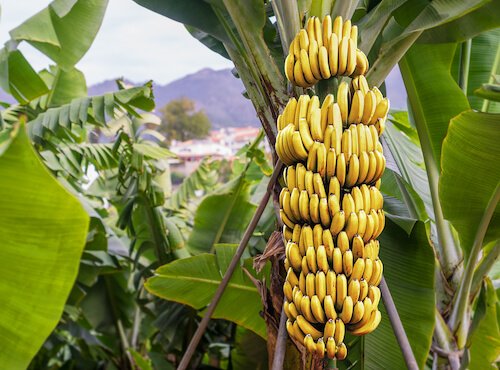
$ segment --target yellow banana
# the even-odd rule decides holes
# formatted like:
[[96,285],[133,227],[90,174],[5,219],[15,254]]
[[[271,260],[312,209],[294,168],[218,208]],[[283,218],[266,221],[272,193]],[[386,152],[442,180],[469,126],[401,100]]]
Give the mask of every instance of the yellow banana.
[[358,323],[362,318],[364,314],[364,305],[362,301],[357,301],[354,306],[353,310],[353,314],[350,323],[353,324]]
[[329,110],[330,111],[331,107],[334,102],[334,98],[333,94],[328,94],[325,98],[321,106],[321,127],[323,131],[325,131],[327,126],[333,123],[329,122],[328,115]]
[[376,286],[371,286],[369,287],[368,296],[371,300],[374,307],[378,307],[381,297],[381,293],[379,288]]
[[344,155],[347,164],[353,152],[352,143],[352,133],[350,130],[346,130],[342,133],[341,150],[341,151]]
[[358,177],[359,177],[359,160],[357,155],[356,154],[352,154],[350,158],[349,163],[348,170],[344,186],[349,187],[356,185]]
[[339,39],[343,37],[343,20],[341,16],[338,16],[334,19],[333,24],[333,32]]
[[358,178],[357,183],[362,183],[365,181],[368,174],[369,168],[369,156],[367,152],[365,151],[361,151],[359,157],[359,174]]
[[342,209],[340,212],[338,212],[333,216],[331,225],[330,226],[330,231],[333,236],[335,236],[340,233],[343,229],[345,224],[345,213]]
[[337,319],[337,313],[335,309],[334,302],[334,296],[326,295],[323,304],[325,313],[327,318],[333,320]]
[[302,28],[299,32],[299,39],[300,49],[307,50],[309,46],[309,39],[307,31],[303,29]]
[[374,125],[377,129],[379,136],[385,131],[386,123],[386,117],[382,118],[379,118],[375,124]]
[[312,40],[314,41],[310,42],[308,53],[309,58],[309,62],[312,74],[316,80],[321,80],[322,78],[320,70],[319,61],[319,48],[318,44],[316,40]]
[[301,219],[299,203],[300,192],[298,188],[293,188],[292,192],[291,192],[289,200],[290,204],[290,208],[294,219],[296,220],[300,220]]
[[[311,246],[307,248],[306,253],[307,265],[311,273],[316,273],[317,269],[317,265],[315,248]],[[306,279],[307,279],[310,276],[308,275],[307,274]],[[306,280],[306,284],[307,284],[307,280]]]
[[294,123],[295,121],[295,127],[299,127],[300,119],[307,119],[307,111],[310,100],[310,99],[309,95],[305,94],[304,94],[300,96],[298,100],[297,105],[295,112]]
[[307,121],[310,122],[311,122],[313,112],[318,109],[320,109],[320,102],[318,96],[315,95],[311,97],[307,108]]
[[310,334],[306,334],[306,335],[304,338],[304,345],[309,353],[315,353],[316,349],[316,345],[311,335]]
[[308,273],[305,280],[306,285],[306,289],[305,291],[307,296],[312,297],[314,294],[315,296],[315,274],[313,273]]
[[287,78],[291,83],[295,83],[294,76],[293,71],[294,73],[294,61],[295,63],[294,55],[292,54],[290,54],[286,57],[285,62],[285,74]]
[[328,56],[329,66],[331,74],[331,76],[336,76],[338,72],[339,54],[339,40],[338,35],[334,34],[333,32],[329,40],[328,47]]
[[298,283],[299,289],[303,292],[307,291],[306,290],[306,277],[302,271],[299,276],[299,285]]
[[309,61],[309,57],[308,54],[306,50],[302,49],[300,52],[300,64],[302,68],[303,75],[309,86],[313,85],[319,81],[313,76],[311,68]]
[[329,229],[325,229],[324,231],[323,229],[323,242],[325,250],[326,255],[328,262],[332,261],[333,250],[335,246],[334,247],[334,243],[332,235]]
[[288,188],[288,189],[292,189],[296,188],[296,167],[294,166],[290,166],[286,167],[286,172],[284,172],[285,182],[285,183]]
[[319,173],[314,173],[313,176],[313,182],[314,192],[321,198],[326,198],[326,192],[323,181]]
[[295,172],[296,176],[295,185],[294,187],[296,187],[301,191],[305,189],[304,179],[306,171],[305,167],[302,163],[298,163],[295,168]]
[[[331,148],[329,148],[327,153],[326,162],[326,180],[329,182],[335,176],[336,164],[336,153],[335,149]],[[331,125],[327,127],[332,127],[332,132],[333,130],[333,126]]]
[[308,222],[310,221],[309,204],[309,197],[306,190],[302,190],[300,193],[299,200],[299,209],[300,215],[303,221]]
[[361,90],[357,90],[354,94],[348,118],[348,123],[357,123],[361,122],[361,119],[363,115],[364,109],[364,95],[362,91]]
[[365,124],[369,124],[371,121],[373,116],[374,116],[377,105],[375,93],[373,91],[369,90],[370,91],[367,91],[364,97],[364,108],[363,115],[361,121],[361,123]]
[[311,130],[311,134],[313,139],[322,142],[324,138],[322,129],[321,124],[321,111],[318,107],[318,109],[313,110],[311,114],[311,120],[310,124]]
[[296,123],[295,118],[295,117],[297,105],[297,100],[293,97],[292,97],[287,104],[286,109],[283,115],[284,117],[284,125],[287,125],[291,123],[294,124],[296,131],[298,128],[298,120]]
[[379,118],[385,118],[387,115],[389,111],[390,107],[389,101],[387,98],[383,98],[380,102],[377,103],[377,106],[373,115],[369,123],[373,125],[374,124],[376,123]]
[[284,210],[281,209],[280,212],[280,217],[283,222],[288,228],[293,229],[295,225],[295,223],[290,220],[284,211]]
[[327,198],[321,198],[319,204],[319,210],[321,223],[325,228],[329,228],[331,224],[331,218],[329,213],[328,202]]
[[336,171],[336,177],[341,187],[344,186],[345,181],[346,177],[346,161],[345,157],[343,153],[339,153],[337,156]]
[[311,246],[314,247],[313,236],[313,232],[311,227],[307,225],[302,228],[302,232],[304,243],[306,247],[307,248]]
[[336,359],[342,361],[340,360],[344,360],[347,356],[347,348],[345,344],[346,343],[340,343],[337,348],[336,351]]
[[321,225],[320,224],[316,224],[313,228],[313,237],[314,247],[316,251],[318,247],[323,244],[322,236],[323,234],[323,230]]
[[352,240],[353,236],[357,234],[358,230],[358,223],[359,225],[357,213],[353,212],[349,215],[345,229],[345,233],[346,233],[349,240]]
[[360,124],[356,125],[358,140],[359,153],[366,152],[368,147],[366,135],[366,131],[368,131],[369,130],[367,126],[362,124]]
[[347,193],[343,195],[342,202],[342,208],[346,214],[350,216],[350,214],[356,211],[356,208],[354,200],[352,196],[352,194]]
[[373,263],[372,259],[368,258],[367,258],[365,259],[364,260],[364,264],[363,279],[368,282],[369,281],[370,281],[373,271]]
[[301,87],[304,88],[310,87],[310,85],[306,80],[304,76],[302,68],[300,59],[299,59],[295,61],[294,70],[294,79],[296,84]]
[[317,160],[317,151],[320,144],[319,142],[314,142],[314,143],[310,149],[306,165],[307,169],[311,171],[316,172]]
[[300,289],[296,288],[293,293],[293,301],[295,306],[300,313],[301,313],[301,307],[300,309],[301,302],[303,295],[302,291]]
[[335,273],[339,274],[343,272],[343,268],[342,253],[340,249],[338,248],[334,248],[333,252],[333,256],[332,260],[333,260],[332,266],[333,264],[333,269],[335,272]]
[[331,217],[333,218],[336,214],[336,213],[340,212],[340,205],[337,196],[334,194],[330,194],[328,198],[328,208],[330,212]]
[[283,235],[284,239],[286,242],[291,240],[293,235],[291,230],[285,225],[283,225]]
[[341,251],[343,255],[348,249],[349,251],[349,239],[345,231],[342,231],[338,234],[337,239],[337,246]]
[[363,275],[365,267],[365,260],[362,258],[358,258],[355,262],[353,268],[352,273],[350,277],[352,279],[357,280],[359,281]]
[[286,323],[286,328],[288,333],[290,337],[296,340],[298,340],[294,331],[292,322],[289,318]]
[[329,269],[328,258],[327,259],[326,249],[324,245],[319,245],[317,251],[316,250],[318,268],[324,272],[325,273],[327,273]]
[[364,243],[361,236],[359,235],[355,235],[352,241],[352,251],[354,260],[357,261],[357,259],[363,259],[365,255],[364,244]]
[[360,50],[358,48],[356,51],[356,66],[355,70],[353,74],[355,76],[357,76],[365,74],[368,68],[368,61],[365,54]]
[[370,189],[366,184],[362,184],[360,187],[360,190],[362,194],[363,202],[363,208],[366,213],[367,213],[371,210],[372,206],[371,199]]
[[345,74],[348,76],[352,76],[353,75],[356,68],[356,58],[357,60],[356,53],[357,49],[355,40],[349,39],[348,40],[348,54],[347,65]]
[[352,25],[350,33],[350,37],[356,44],[357,46],[358,32],[358,27],[356,25]]
[[376,150],[374,152],[377,159],[377,169],[373,179],[371,180],[374,181],[375,181],[379,179],[382,175],[385,169],[386,161],[385,157],[383,155],[380,151]]
[[318,17],[314,17],[314,34],[319,46],[321,47],[324,44],[322,35],[323,33],[322,26],[321,22]]
[[326,353],[328,358],[330,359],[334,359],[336,354],[336,345],[335,341],[333,337],[329,337],[327,340],[326,345]]
[[323,338],[319,338],[316,343],[316,348],[315,352],[317,356],[319,359],[323,359],[325,355],[326,346],[324,340],[323,342]]
[[345,324],[349,323],[352,317],[354,304],[353,303],[353,299],[349,296],[347,296],[344,300],[341,313],[340,312],[339,317]]
[[377,168],[377,158],[375,154],[376,150],[368,153],[369,157],[369,161],[368,170],[366,177],[364,181],[368,183],[372,182],[376,174]]
[[331,118],[331,122],[334,126],[335,136],[335,141],[332,134],[331,146],[338,152],[342,151],[341,150],[341,142],[343,126],[343,121],[340,106],[338,103],[334,103],[329,114]]
[[299,327],[302,331],[303,332],[308,334],[311,335],[314,340],[316,340],[321,337],[322,337],[322,333],[309,323],[302,315],[298,315],[296,321],[297,322]]
[[360,285],[359,280],[350,278],[351,279],[348,286],[348,296],[351,297],[351,298],[353,302],[357,302],[359,298],[360,292]]
[[290,48],[290,52],[293,53],[294,57],[297,59],[299,58],[300,50],[300,39],[299,34],[297,34],[294,39],[291,43]]
[[310,150],[314,143],[314,141],[309,130],[309,126],[305,118],[301,118],[299,121],[299,132],[302,143],[306,150]]
[[371,239],[373,234],[375,230],[375,221],[371,213],[367,215],[367,219],[365,232],[363,236],[363,241],[366,243]]
[[314,40],[316,40],[315,36],[314,21],[315,17],[313,16],[308,19],[308,20],[305,28],[307,32],[309,43],[310,43]]
[[305,189],[307,192],[309,196],[310,196],[315,193],[314,188],[314,173],[311,171],[306,171],[305,176]]
[[284,193],[283,200],[283,210],[286,215],[290,221],[294,223],[298,222],[299,218],[295,218],[291,208],[291,205],[290,200],[291,196],[289,191],[288,191]]
[[359,158],[359,150],[358,133],[355,124],[351,124],[349,127],[349,131],[351,132],[351,136],[352,144],[351,142],[352,153],[357,155]]
[[345,325],[343,321],[339,318],[338,317],[335,321],[335,331],[334,338],[336,343],[340,343],[343,342],[345,335]]
[[336,287],[336,302],[335,306],[337,310],[341,310],[344,301],[347,295],[347,280],[345,275],[343,274],[339,274],[338,276],[337,274]]
[[309,210],[310,218],[313,223],[318,224],[320,223],[319,206],[319,196],[316,194],[312,194],[309,200]]
[[338,70],[337,74],[340,75],[346,75],[346,71],[348,59],[348,49],[349,39],[347,38],[342,38],[339,42],[339,59]]
[[320,301],[322,303],[326,295],[326,276],[324,272],[322,271],[318,271],[315,278],[316,287],[315,285],[316,291],[315,289],[316,295]]
[[361,209],[357,214],[358,218],[358,227],[357,234],[362,236],[365,233],[367,224],[367,216],[365,211],[363,210],[365,209]]
[[300,251],[298,246],[296,243],[290,242],[287,245],[288,252],[287,253],[287,257],[291,265],[291,266],[295,271],[299,271],[301,266],[302,256],[300,255]]
[[286,280],[283,286],[283,290],[285,298],[290,301],[293,299],[292,290],[291,284],[287,281]]
[[347,250],[347,251],[343,253],[343,271],[346,276],[349,277],[351,276],[353,269],[353,255],[351,250]]
[[376,135],[374,140],[372,132],[372,127],[375,129],[375,133],[377,132],[376,128],[374,126],[367,126],[363,124],[362,126],[365,130],[365,132],[367,147],[366,149],[368,153],[369,152],[375,150],[376,146],[376,141],[378,141],[378,137]]
[[311,299],[311,310],[314,317],[316,321],[320,323],[324,323],[326,320],[325,312],[324,311],[319,298],[316,294]]
[[294,303],[292,302],[290,302],[288,306],[289,316],[287,317],[295,319],[299,314],[299,313]]
[[352,26],[351,22],[348,18],[343,24],[342,35],[343,38],[350,38],[351,34],[351,30]]
[[338,202],[339,199],[340,201],[340,183],[337,177],[333,177],[330,179],[329,186],[329,193],[327,194],[332,194],[336,196]]
[[323,130],[324,132],[324,140],[323,142],[327,152],[327,154],[331,147],[332,132],[333,134],[334,130],[334,126],[332,125],[327,125],[325,129]]
[[374,238],[376,238],[382,233],[385,226],[385,215],[383,210],[381,209],[380,208],[377,212],[378,219],[379,221],[379,225],[377,230],[375,234],[374,233]]
[[360,187],[353,187],[351,190],[351,194],[354,201],[355,207],[354,211],[357,212],[359,212],[362,208],[363,210],[363,199]]
[[332,20],[330,15],[326,15],[323,20],[322,23],[322,36],[323,44],[327,46],[328,40],[329,40],[332,33]]
[[299,280],[292,268],[289,268],[287,272],[286,281],[290,281],[289,282],[292,288],[298,285],[299,285]]
[[368,283],[364,278],[360,280],[360,295],[359,300],[362,301],[367,297],[369,286],[368,287]]
[[375,150],[378,145],[379,141],[378,131],[374,125],[370,125],[372,126],[368,126],[368,128],[370,131],[372,139],[372,145],[373,149],[371,150]]
[[335,332],[335,323],[334,319],[327,319],[323,332],[323,339],[326,340],[330,337],[333,337]]
[[319,67],[320,77],[324,79],[329,79],[331,76],[331,72],[328,57],[328,51],[326,47],[322,45],[319,49],[318,56],[317,55]]
[[326,295],[324,302],[329,295],[334,302],[336,295],[336,275],[334,271],[333,270],[329,270],[326,275],[326,291],[327,297]]
[[347,123],[347,121],[349,114],[349,87],[348,83],[344,81],[340,83],[338,88],[337,95],[337,102],[340,110],[342,123]]
[[298,321],[295,321],[292,326],[294,332],[294,336],[296,340],[300,342],[302,344],[304,343],[305,335],[300,328],[297,322]]
[[364,335],[369,333],[373,331],[379,324],[381,320],[381,315],[380,311],[376,310],[372,312],[370,318],[366,324],[352,330],[351,333],[354,335]]

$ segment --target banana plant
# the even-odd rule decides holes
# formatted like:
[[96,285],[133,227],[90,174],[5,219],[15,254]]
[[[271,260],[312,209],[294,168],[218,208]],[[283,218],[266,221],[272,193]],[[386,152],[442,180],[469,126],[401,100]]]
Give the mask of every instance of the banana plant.
[[[384,177],[384,190],[390,223],[382,235],[382,255],[386,261],[385,276],[411,347],[405,349],[405,359],[412,351],[418,368],[436,368],[440,366],[480,368],[491,367],[499,353],[495,343],[487,346],[477,337],[486,330],[482,322],[496,316],[496,300],[488,273],[498,256],[499,170],[493,164],[498,155],[497,102],[484,100],[484,87],[476,97],[474,91],[491,82],[490,75],[497,75],[499,62],[497,27],[500,21],[491,17],[499,1],[434,1],[420,4],[410,1],[334,1],[320,0],[304,1],[262,0],[240,1],[227,0],[213,1],[134,0],[139,4],[185,25],[188,32],[209,48],[232,61],[261,122],[275,159],[276,121],[289,97],[304,92],[301,88],[287,85],[283,66],[291,41],[310,16],[340,16],[352,19],[359,29],[359,47],[368,56],[371,68],[366,76],[370,84],[384,88],[384,79],[398,63],[408,96],[408,112],[392,112],[384,145],[388,147],[394,160]],[[338,368],[403,368],[405,363],[387,319],[383,319],[380,329],[360,340],[353,340],[347,361],[336,363]],[[283,368],[295,368],[296,351],[305,349],[288,345]],[[335,81],[318,83],[316,94],[336,93]],[[498,323],[490,327],[489,336],[498,338]],[[271,279],[280,280],[275,267]]]

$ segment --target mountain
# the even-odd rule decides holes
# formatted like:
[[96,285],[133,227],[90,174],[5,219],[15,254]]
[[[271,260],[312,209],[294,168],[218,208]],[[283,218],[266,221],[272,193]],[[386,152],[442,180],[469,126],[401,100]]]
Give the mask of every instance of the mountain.
[[[195,102],[198,109],[203,109],[211,121],[213,128],[245,126],[259,126],[260,124],[251,102],[242,96],[242,92],[245,90],[242,81],[233,76],[230,69],[216,70],[207,68],[183,77],[165,85],[154,84],[154,92],[157,111],[171,100],[183,97],[187,97]],[[386,87],[388,96],[391,101],[391,108],[400,109],[406,109],[406,92],[399,71],[396,67],[386,79]],[[114,80],[107,80],[89,87],[89,95],[100,95],[118,89]],[[13,98],[0,90],[0,101],[13,102]],[[139,84],[128,81],[127,82],[134,85]]]
[[[205,111],[211,121],[214,128],[230,126],[259,126],[259,122],[252,104],[249,100],[243,97],[242,93],[245,89],[240,79],[235,78],[232,74],[230,69],[225,69],[216,71],[211,69],[206,68],[165,85],[154,84],[154,92],[157,110],[172,100],[185,97],[195,101],[197,108]],[[94,85],[89,88],[89,95],[95,95],[102,94],[109,91],[116,90],[116,83],[112,80],[108,80],[101,83]]]

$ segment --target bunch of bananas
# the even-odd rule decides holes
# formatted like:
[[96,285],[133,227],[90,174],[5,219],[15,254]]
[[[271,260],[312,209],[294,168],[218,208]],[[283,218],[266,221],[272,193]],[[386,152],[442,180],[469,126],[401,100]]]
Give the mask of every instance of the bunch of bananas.
[[358,31],[357,26],[351,24],[350,20],[343,21],[341,16],[337,17],[333,22],[328,14],[322,22],[316,17],[310,17],[305,28],[300,31],[290,45],[289,53],[285,61],[285,72],[289,81],[301,87],[306,88],[312,86],[322,79],[328,79],[333,76],[353,76],[364,75],[368,69],[369,65],[367,57],[357,46]]
[[[284,172],[284,184],[279,199],[284,238],[286,242],[285,267],[287,274],[284,286],[284,310],[288,318],[287,329],[290,336],[305,346],[307,350],[320,358],[343,359],[348,355],[344,339],[346,331],[356,335],[364,335],[374,330],[382,320],[378,306],[381,296],[378,286],[382,278],[383,265],[379,257],[380,244],[376,239],[384,229],[385,219],[380,182],[386,163],[379,137],[383,133],[390,103],[375,86],[371,90],[364,75],[369,65],[356,49],[357,28],[347,21],[342,25],[342,18],[335,19],[332,32],[331,20],[327,15],[322,25],[316,17],[309,18],[307,30],[301,30],[292,44],[285,66],[289,80],[300,85],[297,70],[305,75],[309,87],[320,79],[343,75],[353,76],[350,83],[340,82],[335,98],[333,94],[326,96],[322,104],[317,96],[301,95],[299,99],[291,98],[277,121],[276,153],[287,166]],[[329,50],[320,40],[328,40],[328,46],[342,44],[344,49],[355,52],[338,53],[347,57],[344,61],[331,58],[327,61],[330,68],[324,73],[320,63],[319,75],[310,57],[318,57],[317,48],[322,49],[319,53],[329,55]],[[356,62],[348,68],[351,54]],[[293,75],[289,72],[290,64],[294,64]],[[305,72],[310,65],[311,74]]]

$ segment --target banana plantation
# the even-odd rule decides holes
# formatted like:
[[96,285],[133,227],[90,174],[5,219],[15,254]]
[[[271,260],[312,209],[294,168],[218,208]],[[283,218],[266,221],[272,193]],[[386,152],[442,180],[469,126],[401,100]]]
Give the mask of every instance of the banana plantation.
[[[93,45],[106,13],[109,0],[56,0],[9,31],[9,39],[0,51],[0,87],[15,103],[1,102],[0,117],[0,369],[144,370],[177,369],[390,369],[497,369],[500,359],[500,11],[499,0],[127,0],[176,22],[207,48],[232,62],[234,78],[240,79],[260,121],[261,133],[231,160],[208,157],[178,186],[172,187],[170,161],[176,157],[160,132],[152,82],[134,86],[117,79],[115,90],[97,96],[88,93],[86,76],[76,65]],[[392,70],[400,71],[407,97],[407,110],[392,109],[384,81]],[[28,44],[47,57],[47,65],[41,70],[18,48]],[[118,48],[130,45],[125,37]]]

